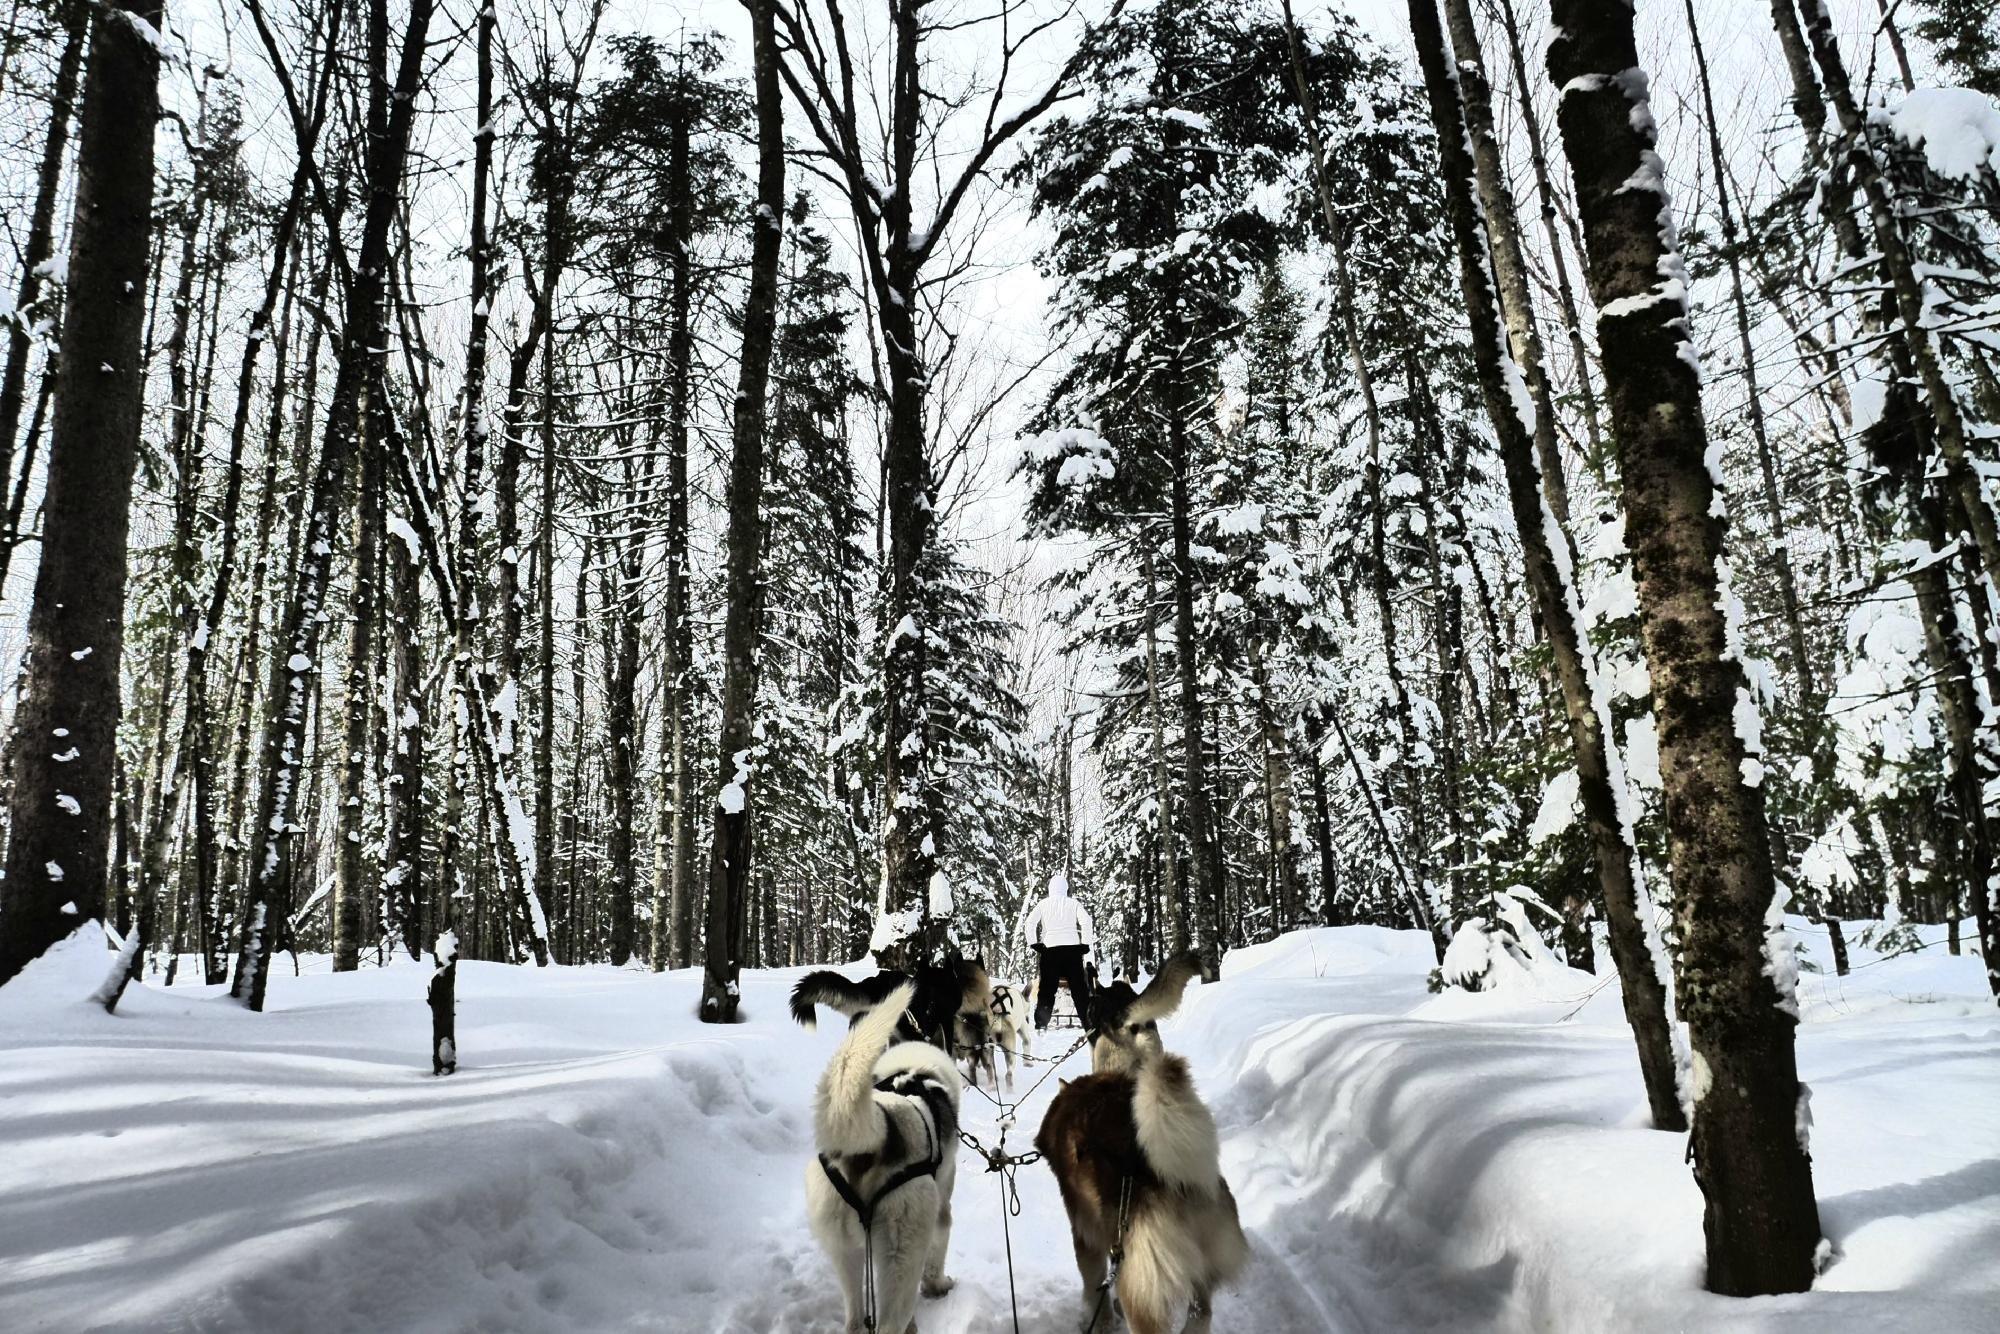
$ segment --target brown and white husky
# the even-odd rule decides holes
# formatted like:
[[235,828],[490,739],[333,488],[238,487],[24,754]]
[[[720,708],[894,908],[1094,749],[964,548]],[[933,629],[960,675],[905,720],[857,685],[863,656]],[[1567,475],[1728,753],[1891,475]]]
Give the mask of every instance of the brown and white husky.
[[1220,1171],[1218,1134],[1212,1115],[1198,1096],[1185,1059],[1163,1050],[1157,1023],[1177,1009],[1187,983],[1201,971],[1195,955],[1171,959],[1143,993],[1120,981],[1098,992],[1092,1004],[1093,1074],[1063,1085],[1034,1140],[1057,1179],[1069,1219],[1083,1288],[1084,1334],[1110,1330],[1110,1303],[1102,1297],[1109,1258],[1122,1251],[1114,1288],[1132,1334],[1166,1334],[1176,1313],[1186,1310],[1186,1334],[1203,1334],[1210,1329],[1212,1294],[1240,1274],[1249,1253],[1233,1197]]

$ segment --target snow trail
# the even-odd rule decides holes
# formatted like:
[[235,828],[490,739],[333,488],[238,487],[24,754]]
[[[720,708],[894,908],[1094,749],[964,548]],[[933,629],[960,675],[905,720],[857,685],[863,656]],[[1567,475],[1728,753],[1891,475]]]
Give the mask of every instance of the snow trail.
[[[811,1089],[840,1034],[793,1027],[783,997],[802,969],[745,973],[743,1024],[720,1030],[695,1022],[698,973],[459,964],[460,1074],[430,1076],[424,963],[333,976],[274,962],[269,1013],[248,1014],[216,987],[132,987],[116,1018],[86,1004],[108,956],[80,938],[0,992],[0,1325],[11,1331],[646,1330],[802,1334],[839,1329],[835,1281],[804,1226],[802,1180],[811,1155]],[[1676,1138],[1651,1131],[1615,991],[1564,969],[1499,993],[1428,995],[1429,940],[1420,933],[1353,928],[1300,933],[1228,956],[1222,985],[1195,989],[1164,1039],[1189,1057],[1223,1134],[1223,1162],[1255,1249],[1251,1272],[1217,1299],[1218,1330],[2000,1330],[2000,1282],[1987,1262],[2000,1240],[2000,1019],[1983,1000],[1977,960],[1932,951],[1886,962],[1858,943],[1853,977],[1803,976],[1802,1068],[1813,1088],[1821,1204],[1846,1257],[1805,1297],[1731,1303],[1700,1292],[1700,1204]],[[950,1267],[958,1287],[919,1313],[926,1334],[1010,1332],[1000,1179],[962,1149]],[[1080,1291],[1054,1178],[1038,1163],[1017,1172],[1021,1214],[1009,1222],[1024,1332],[1073,1330]],[[1023,1153],[1061,1081],[1088,1069],[1081,1052],[1023,1103],[1006,1144]],[[968,1089],[963,1123],[982,1143],[997,1143],[1000,1109]],[[1036,1053],[1059,1055],[1072,1035],[1048,1033]]]

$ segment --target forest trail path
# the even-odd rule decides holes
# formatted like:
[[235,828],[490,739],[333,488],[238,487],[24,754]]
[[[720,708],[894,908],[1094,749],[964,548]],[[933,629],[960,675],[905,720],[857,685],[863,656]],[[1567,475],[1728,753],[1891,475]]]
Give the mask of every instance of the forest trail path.
[[[211,987],[134,988],[115,1019],[77,1000],[102,975],[102,950],[79,942],[0,993],[0,1328],[15,1331],[688,1331],[693,1334],[830,1334],[839,1328],[837,1287],[803,1220],[812,1087],[838,1036],[837,1021],[809,1034],[785,1016],[794,969],[746,974],[743,1024],[719,1030],[695,1022],[696,974],[461,965],[459,1074],[429,1076],[422,965],[273,977],[271,1011],[252,1016]],[[1846,1255],[1810,1297],[1730,1304],[1699,1293],[1699,1200],[1675,1138],[1649,1131],[1615,992],[1569,973],[1530,993],[1428,996],[1425,936],[1351,928],[1309,932],[1231,955],[1223,986],[1196,988],[1164,1037],[1188,1056],[1222,1131],[1224,1164],[1255,1251],[1249,1274],[1217,1299],[1218,1329],[1270,1331],[1569,1330],[2000,1331],[2000,1278],[1986,1262],[2000,1241],[2000,1016],[1979,999],[1977,961],[1931,952],[1836,980],[1809,975],[1800,1062],[1814,1087],[1822,1209]],[[924,1334],[1008,1334],[1012,1329],[999,1180],[962,1148],[950,1266],[957,1288],[920,1312]],[[1079,1325],[1079,1286],[1054,1178],[1038,1163],[1018,1171],[1021,1214],[1008,1222],[1024,1334],[1065,1334]],[[1008,1148],[1024,1152],[1061,1079],[1088,1069],[1081,1052],[1019,1107]],[[997,1142],[998,1108],[968,1090],[964,1123],[983,1143]],[[1071,1039],[1050,1032],[1036,1050],[1055,1056]]]

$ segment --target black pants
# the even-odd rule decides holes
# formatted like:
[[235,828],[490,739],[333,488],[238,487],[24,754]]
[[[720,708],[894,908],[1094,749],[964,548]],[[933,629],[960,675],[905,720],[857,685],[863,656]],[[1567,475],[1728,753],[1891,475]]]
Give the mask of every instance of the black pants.
[[1089,1003],[1093,988],[1089,971],[1085,965],[1086,945],[1044,947],[1040,952],[1036,996],[1035,1025],[1038,1030],[1046,1030],[1054,1008],[1056,984],[1068,983],[1073,1004],[1080,1019],[1087,1026],[1089,1022]]

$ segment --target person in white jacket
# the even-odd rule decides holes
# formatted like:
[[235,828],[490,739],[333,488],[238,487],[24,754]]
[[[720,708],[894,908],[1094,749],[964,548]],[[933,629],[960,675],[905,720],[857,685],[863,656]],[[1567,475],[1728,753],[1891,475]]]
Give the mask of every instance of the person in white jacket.
[[1068,984],[1078,1017],[1087,1023],[1092,986],[1091,970],[1086,966],[1086,955],[1096,944],[1094,924],[1086,908],[1070,896],[1069,883],[1062,873],[1051,875],[1045,899],[1034,908],[1023,924],[1023,934],[1039,960],[1034,1021],[1038,1030],[1046,1030],[1053,1011],[1056,984]]

